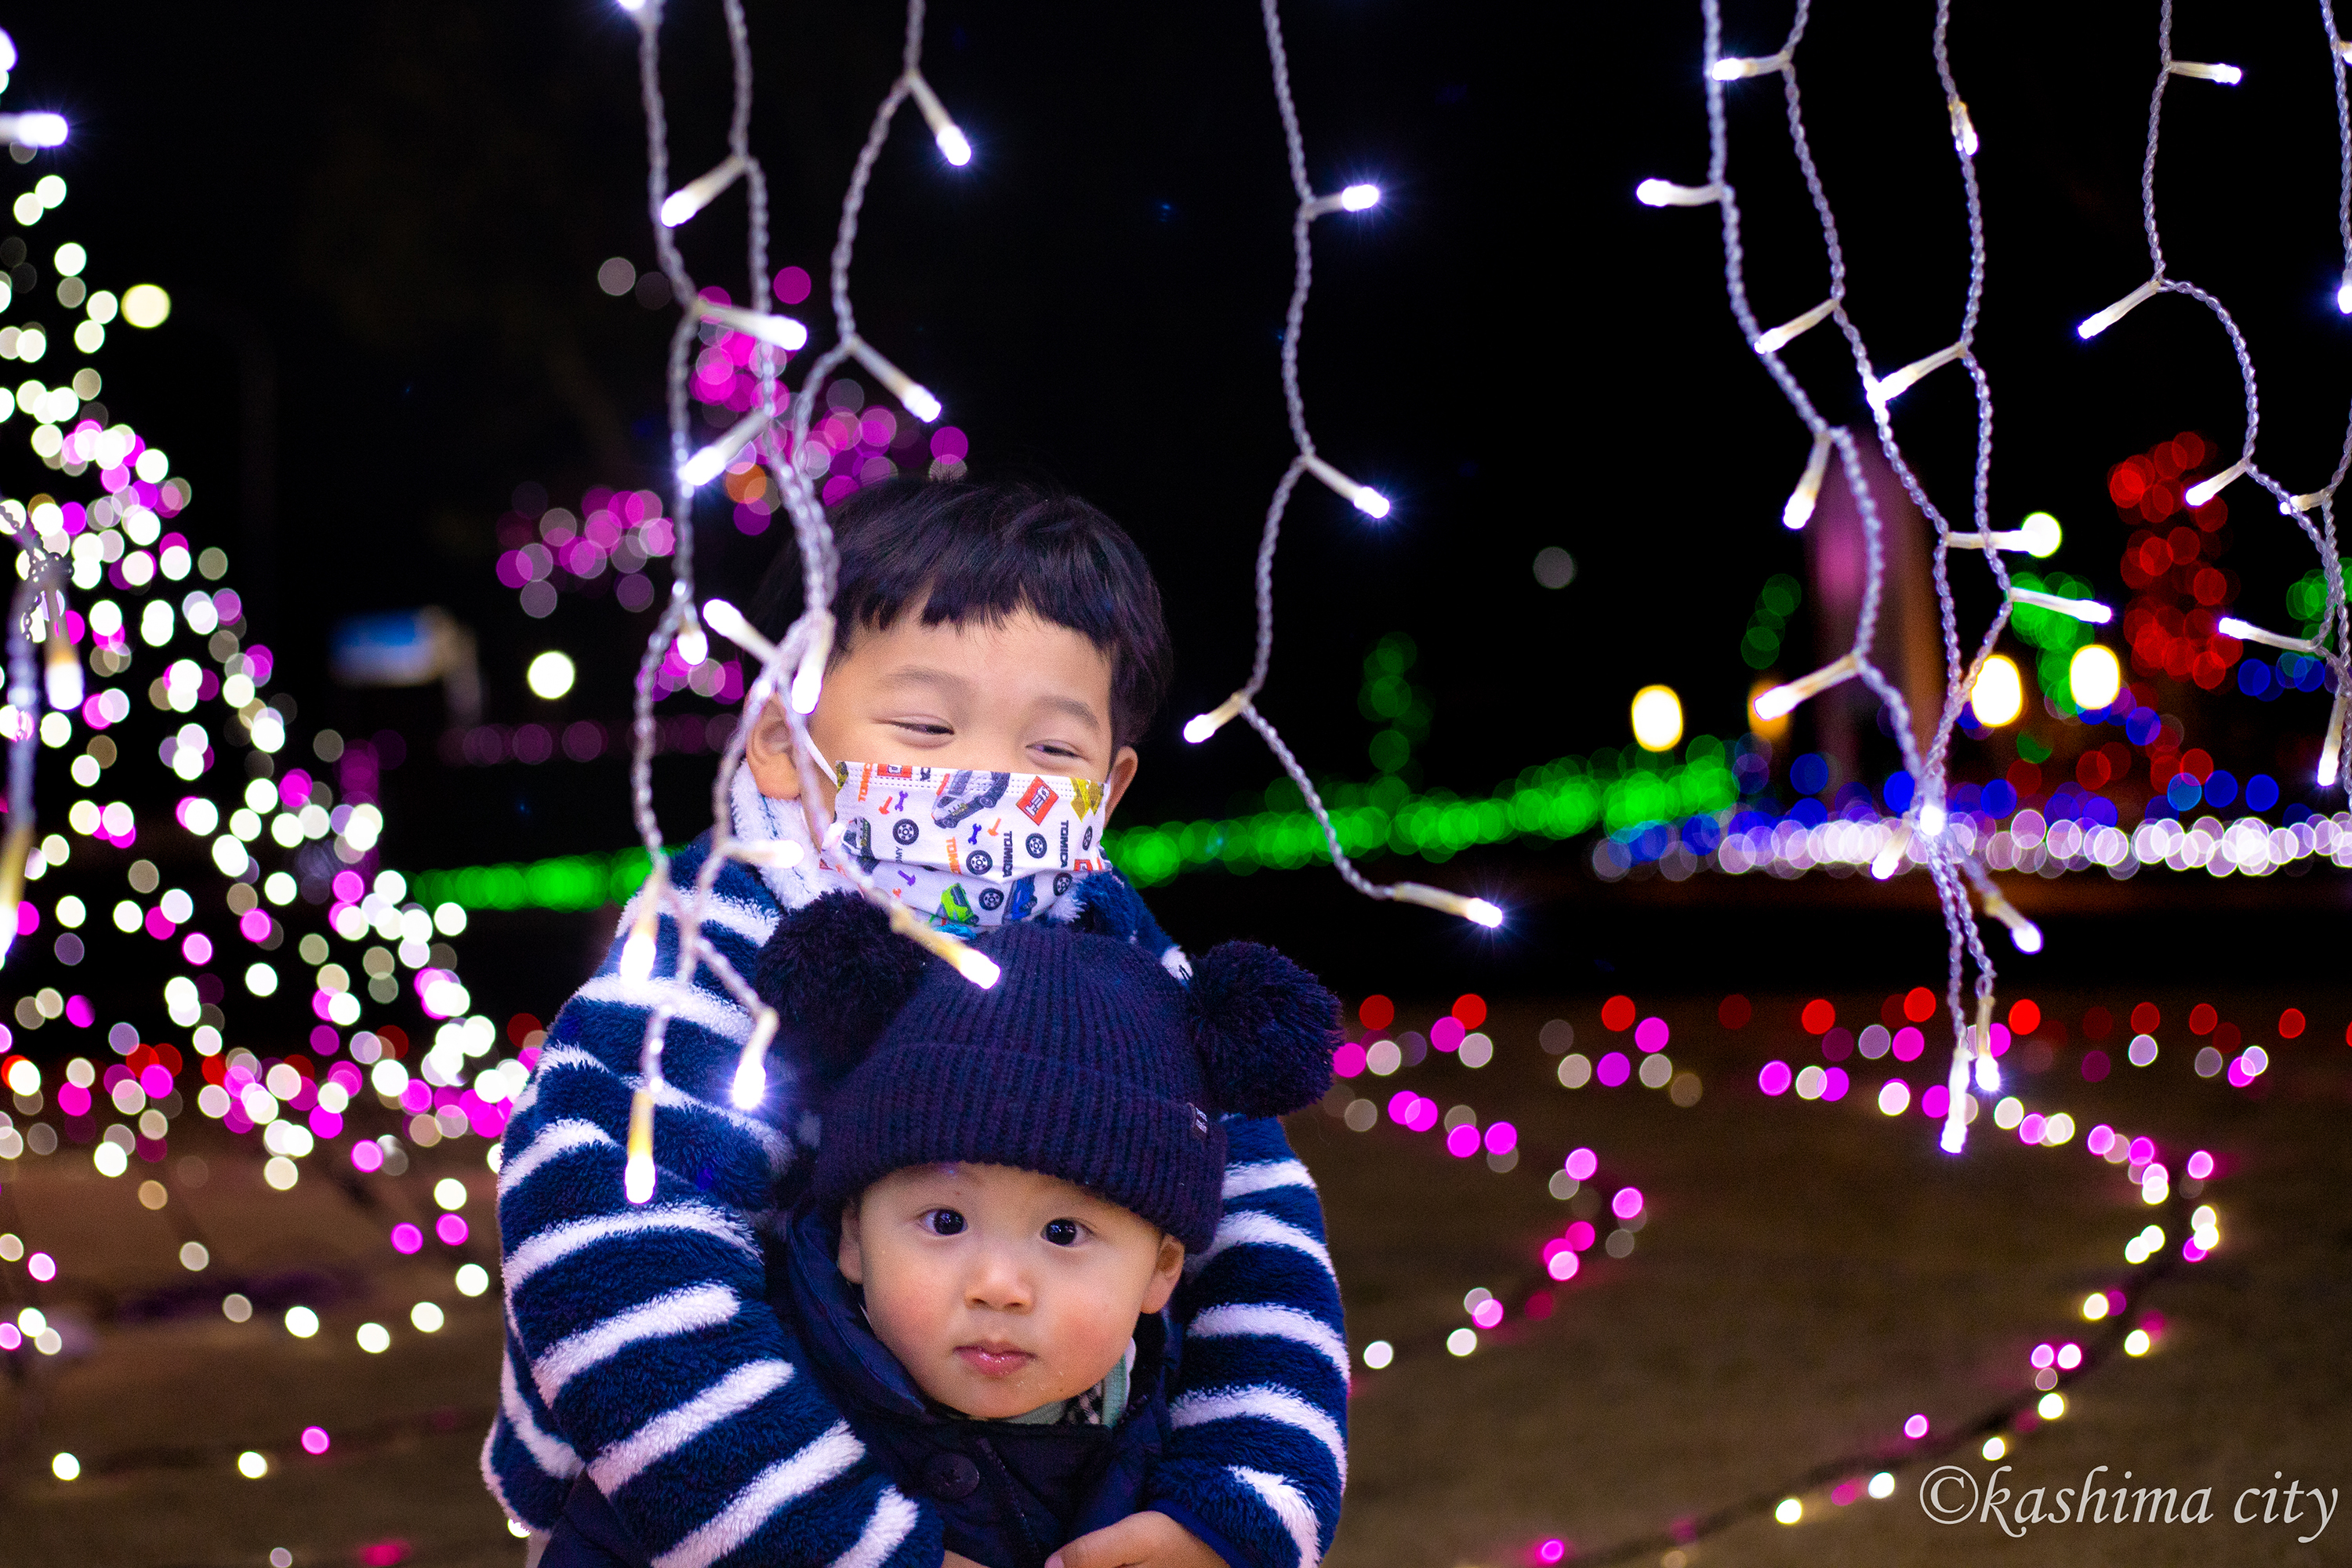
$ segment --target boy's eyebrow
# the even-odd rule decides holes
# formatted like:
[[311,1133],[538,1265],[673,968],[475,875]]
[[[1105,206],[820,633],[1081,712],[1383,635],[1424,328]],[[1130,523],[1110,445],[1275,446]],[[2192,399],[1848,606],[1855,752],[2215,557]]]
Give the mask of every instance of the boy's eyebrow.
[[974,683],[968,678],[949,670],[932,667],[911,665],[892,669],[880,677],[877,683],[885,686],[925,686],[942,689],[959,694],[970,691]]
[[1103,727],[1102,718],[1094,706],[1079,699],[1057,695],[1046,695],[1038,700],[1040,707],[1051,712],[1065,716],[1081,723],[1093,731],[1100,731]]
[[[925,687],[939,690],[944,695],[967,696],[977,684],[970,678],[949,669],[921,665],[906,665],[890,670],[879,677],[877,684],[886,688]],[[1037,699],[1038,706],[1047,711],[1068,719],[1098,734],[1104,728],[1104,718],[1095,706],[1078,698],[1049,693]]]

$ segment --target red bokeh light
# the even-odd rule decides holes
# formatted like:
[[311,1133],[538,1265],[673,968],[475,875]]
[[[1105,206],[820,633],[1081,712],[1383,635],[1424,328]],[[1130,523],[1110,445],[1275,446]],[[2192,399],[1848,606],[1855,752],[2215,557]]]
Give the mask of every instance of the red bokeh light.
[[2200,1003],[2193,1007],[2189,1016],[2188,1026],[2192,1035],[2203,1037],[2213,1032],[2219,1020],[2217,1009],[2210,1004]]
[[1488,1016],[1487,1005],[1482,997],[1475,994],[1465,994],[1456,999],[1451,1010],[1452,1016],[1468,1029],[1476,1029]]
[[1748,998],[1738,993],[1725,996],[1718,1008],[1718,1021],[1726,1029],[1736,1029],[1743,1027],[1752,1016],[1752,1006]]
[[2162,1017],[2160,1010],[2152,1002],[2142,1002],[2135,1006],[2130,1017],[2131,1026],[2135,1033],[2151,1033],[2160,1026]]
[[1937,1000],[1934,993],[1925,987],[1916,987],[1906,994],[1904,1003],[1904,1016],[1912,1024],[1921,1024],[1933,1017],[1937,1009]]
[[2305,1016],[2299,1009],[2288,1008],[2281,1014],[2276,1031],[2282,1038],[2296,1038],[2305,1031],[2306,1020]]
[[2042,1014],[2037,1004],[2029,999],[2020,999],[2013,1004],[2009,1011],[2007,1021],[2012,1034],[2020,1037],[2032,1034],[2041,1026]]
[[1826,1033],[1836,1023],[1836,1012],[1833,1005],[1825,998],[1815,998],[1804,1005],[1800,1016],[1800,1026],[1810,1035],[1819,1036]]
[[1358,1012],[1360,1020],[1366,1028],[1375,1029],[1385,1028],[1393,1022],[1395,1015],[1394,1005],[1391,999],[1381,994],[1369,996],[1360,1004]]
[[1611,998],[1603,1005],[1601,1016],[1604,1027],[1613,1032],[1622,1032],[1632,1027],[1636,1020],[1637,1009],[1631,996],[1621,994]]

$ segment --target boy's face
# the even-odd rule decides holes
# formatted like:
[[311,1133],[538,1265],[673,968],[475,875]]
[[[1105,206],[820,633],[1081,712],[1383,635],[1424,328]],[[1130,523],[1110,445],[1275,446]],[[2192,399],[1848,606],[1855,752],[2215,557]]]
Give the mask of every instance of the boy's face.
[[[1106,784],[1107,812],[1115,809],[1139,766],[1133,747],[1115,744],[1111,724],[1112,660],[1082,634],[1021,610],[996,626],[980,620],[925,626],[917,604],[886,629],[856,628],[847,651],[829,669],[808,731],[827,760],[1082,777]],[[746,762],[761,794],[776,799],[798,799],[802,786],[785,719],[772,703],[747,746]],[[820,833],[831,811],[832,780],[812,813]]]
[[965,1163],[902,1169],[869,1186],[844,1213],[838,1265],[845,1277],[864,1287],[867,1318],[877,1336],[930,1398],[973,1417],[1002,1420],[1074,1396],[1099,1383],[1123,1356],[1140,1314],[1162,1309],[1179,1279],[1184,1247],[1132,1213],[1066,1181],[1010,1167]]

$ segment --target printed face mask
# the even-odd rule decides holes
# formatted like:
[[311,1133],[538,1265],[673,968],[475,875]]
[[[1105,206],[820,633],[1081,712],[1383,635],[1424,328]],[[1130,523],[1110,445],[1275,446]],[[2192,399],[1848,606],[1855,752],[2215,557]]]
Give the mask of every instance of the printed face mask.
[[837,762],[834,819],[841,836],[826,858],[855,861],[879,887],[908,903],[935,925],[964,936],[982,928],[1042,916],[1066,920],[1076,912],[1068,897],[1079,876],[1109,868],[1099,846],[1107,801],[1104,785],[1090,780],[1037,774]]

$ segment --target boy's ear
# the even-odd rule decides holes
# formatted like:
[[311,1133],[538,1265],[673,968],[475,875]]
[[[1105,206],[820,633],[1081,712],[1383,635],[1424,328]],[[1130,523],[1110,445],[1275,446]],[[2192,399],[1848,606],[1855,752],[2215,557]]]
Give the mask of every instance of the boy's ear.
[[1181,1279],[1185,1250],[1182,1243],[1171,1236],[1163,1236],[1152,1276],[1141,1305],[1143,1313],[1156,1313],[1165,1307]]
[[761,794],[772,799],[797,800],[803,790],[790,724],[779,704],[771,699],[753,728],[746,744],[744,763]]
[[853,1202],[845,1207],[841,1218],[841,1237],[836,1257],[838,1270],[849,1282],[861,1286],[865,1283],[861,1217],[857,1203]]
[[1106,825],[1116,811],[1122,797],[1133,781],[1139,768],[1139,757],[1132,746],[1121,746],[1117,751],[1105,783],[1105,819]]

